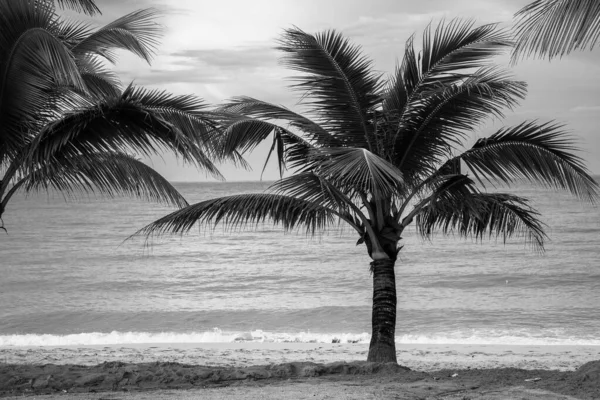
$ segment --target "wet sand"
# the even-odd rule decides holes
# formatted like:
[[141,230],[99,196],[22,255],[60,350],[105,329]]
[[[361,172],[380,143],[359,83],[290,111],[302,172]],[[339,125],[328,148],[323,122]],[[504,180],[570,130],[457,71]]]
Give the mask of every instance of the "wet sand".
[[[19,347],[0,347],[0,362],[11,364],[72,364],[88,366],[117,361],[129,363],[176,362],[185,364],[230,367],[239,367],[297,362],[329,363],[333,362],[367,360],[368,343],[341,344],[306,343],[235,342],[234,343],[152,344],[93,346]],[[524,346],[429,344],[397,344],[397,356],[399,363],[412,369],[423,371],[432,371],[442,369],[488,368],[509,367],[527,369],[548,369],[565,371],[574,370],[586,362],[600,360],[600,346]]]
[[471,345],[398,345],[398,361],[405,367],[357,362],[366,359],[367,344],[276,343],[203,343],[199,344],[132,345],[124,346],[22,347],[0,348],[0,396],[8,397],[41,394],[40,399],[174,399],[268,398],[355,399],[377,398],[412,399],[569,399],[573,398],[588,399],[600,398],[600,360],[600,346],[493,346]]

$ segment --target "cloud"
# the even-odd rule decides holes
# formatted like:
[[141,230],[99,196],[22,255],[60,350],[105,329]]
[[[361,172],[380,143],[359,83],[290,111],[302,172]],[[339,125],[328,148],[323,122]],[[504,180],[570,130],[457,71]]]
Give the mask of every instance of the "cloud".
[[157,85],[175,83],[219,83],[256,78],[269,80],[269,77],[275,77],[281,75],[282,68],[277,64],[277,52],[270,46],[260,44],[253,46],[240,46],[228,49],[205,49],[183,50],[161,55],[157,59],[152,68],[141,66],[134,70],[131,65],[124,65],[117,71],[124,81],[135,80],[137,84],[148,85]]
[[600,112],[600,105],[595,105],[597,106],[577,106],[573,108],[570,109],[569,112],[576,113],[598,112]]
[[276,66],[277,54],[272,45],[266,45],[248,46],[241,46],[225,49],[206,49],[184,50],[168,54],[172,59],[171,64],[184,67],[190,67],[203,66],[229,70],[246,71],[260,69],[268,65],[272,66]]

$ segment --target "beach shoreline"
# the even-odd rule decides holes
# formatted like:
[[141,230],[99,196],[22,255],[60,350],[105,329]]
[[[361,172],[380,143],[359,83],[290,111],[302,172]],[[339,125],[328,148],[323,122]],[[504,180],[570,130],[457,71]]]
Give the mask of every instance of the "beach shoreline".
[[[186,364],[219,367],[241,367],[298,362],[328,363],[342,361],[348,362],[366,360],[369,343],[309,343],[287,342],[230,342],[226,343],[171,343],[55,346],[0,346],[0,362],[7,364],[51,364],[96,365],[105,362],[145,363],[150,362],[175,362]],[[587,362],[600,360],[600,346],[550,345],[537,346],[527,345],[443,344],[409,344],[397,343],[397,357],[400,364],[419,371],[433,371],[442,369],[501,368],[541,369],[565,371],[573,371]]]
[[[460,399],[464,397],[447,397],[461,394],[470,399],[530,398],[535,399],[587,399],[600,398],[600,352],[600,346],[559,346],[420,344],[397,344],[399,366],[364,362],[369,344],[281,343],[235,342],[236,343],[148,344],[96,346],[18,347],[0,347],[0,397],[43,394],[39,399],[101,399],[100,393],[119,392],[118,399],[235,398],[435,398]],[[315,396],[301,397],[310,392]]]

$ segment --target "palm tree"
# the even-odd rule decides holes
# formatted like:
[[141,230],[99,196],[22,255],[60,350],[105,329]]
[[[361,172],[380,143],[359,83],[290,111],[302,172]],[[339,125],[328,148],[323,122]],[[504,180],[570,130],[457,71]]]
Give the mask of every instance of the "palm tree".
[[497,131],[466,149],[461,143],[489,116],[502,116],[502,110],[516,105],[525,96],[526,84],[513,80],[505,71],[490,64],[492,57],[510,47],[509,36],[494,25],[474,26],[472,22],[454,21],[424,30],[422,51],[416,53],[412,38],[408,41],[403,60],[392,77],[386,80],[372,70],[372,62],[361,53],[361,49],[333,30],[311,35],[297,28],[286,30],[279,43],[285,65],[297,72],[293,89],[299,92],[307,117],[287,108],[248,97],[235,98],[222,107],[225,130],[222,144],[223,152],[247,152],[263,141],[272,137],[271,155],[275,153],[281,169],[287,168],[295,173],[276,182],[264,193],[237,195],[208,200],[183,208],[152,223],[137,232],[148,236],[187,231],[198,222],[207,225],[220,223],[233,227],[270,221],[289,230],[304,226],[310,234],[343,221],[357,232],[359,244],[364,243],[371,259],[370,270],[373,276],[372,333],[368,361],[396,362],[395,341],[396,311],[395,267],[402,237],[407,227],[413,222],[419,234],[429,238],[436,231],[478,238],[520,236],[537,248],[543,247],[545,235],[538,215],[525,198],[505,193],[487,192],[484,185],[496,182],[509,184],[522,179],[554,188],[566,189],[584,199],[595,200],[598,187],[586,170],[581,159],[571,153],[574,147],[558,125],[531,121]]
[[[97,30],[85,23],[63,19],[57,13],[53,2],[41,0],[0,0],[0,219],[14,193],[19,190],[55,189],[65,192],[98,192],[110,195],[121,193],[183,206],[188,204],[174,187],[154,170],[137,159],[131,153],[147,155],[170,149],[183,158],[215,175],[220,176],[210,157],[213,152],[209,135],[214,126],[204,103],[193,96],[179,96],[132,86],[123,87],[115,74],[106,67],[106,62],[116,62],[115,50],[126,50],[150,62],[160,35],[160,28],[155,21],[157,10],[143,9],[126,15]],[[91,0],[62,0],[61,5],[80,7],[90,13],[98,10]]]
[[537,55],[542,58],[546,56],[550,59],[568,54],[573,50],[593,49],[600,36],[600,3],[596,0],[537,0],[524,7],[516,13],[517,21],[515,28],[516,34],[516,43],[512,57],[514,63],[523,56]]

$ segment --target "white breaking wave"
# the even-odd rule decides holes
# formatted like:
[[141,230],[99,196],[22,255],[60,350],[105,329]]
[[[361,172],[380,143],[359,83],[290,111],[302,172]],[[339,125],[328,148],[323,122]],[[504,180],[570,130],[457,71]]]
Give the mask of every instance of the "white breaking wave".
[[106,345],[139,344],[194,343],[222,343],[245,342],[277,342],[320,343],[368,343],[370,335],[366,333],[360,334],[326,334],[303,332],[290,334],[265,332],[258,330],[247,332],[224,332],[216,328],[211,331],[186,333],[166,332],[159,333],[137,332],[118,332],[102,333],[96,332],[65,335],[38,334],[0,335],[0,346],[59,346],[82,345]]
[[[108,333],[95,332],[64,335],[40,334],[28,334],[0,335],[0,346],[21,346],[25,347],[42,346],[64,346],[154,344],[230,343],[239,342],[295,343],[351,343],[368,344],[371,336],[367,333],[356,334],[346,333],[335,334],[302,332],[298,333],[276,333],[259,330],[244,332],[224,332],[216,328],[211,331],[186,333],[166,332],[159,333],[139,332],[119,332],[115,331]],[[571,338],[473,334],[469,336],[462,336],[456,333],[445,335],[404,335],[396,337],[396,344],[456,344],[463,345],[467,344],[478,345],[561,345],[600,346],[600,338]]]

